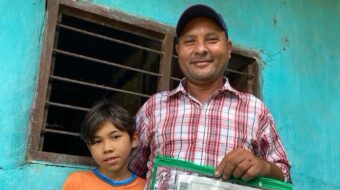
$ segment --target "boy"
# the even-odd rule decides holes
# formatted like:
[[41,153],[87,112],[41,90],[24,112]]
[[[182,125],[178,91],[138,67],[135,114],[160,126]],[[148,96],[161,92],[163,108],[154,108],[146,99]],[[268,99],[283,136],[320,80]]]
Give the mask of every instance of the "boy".
[[138,135],[136,131],[134,118],[125,109],[107,100],[102,100],[92,107],[86,115],[80,133],[81,137],[87,145],[92,156],[98,167],[98,168],[91,170],[74,172],[67,178],[63,186],[63,190],[104,190],[129,189],[138,190],[144,188],[145,180],[137,176],[128,170],[128,160],[131,150],[138,144]]

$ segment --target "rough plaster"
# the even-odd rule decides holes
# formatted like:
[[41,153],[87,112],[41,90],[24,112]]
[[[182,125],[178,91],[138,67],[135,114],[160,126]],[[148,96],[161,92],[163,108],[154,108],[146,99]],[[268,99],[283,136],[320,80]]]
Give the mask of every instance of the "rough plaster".
[[[190,4],[201,2],[209,4],[221,12],[225,18],[229,27],[230,36],[235,46],[254,50],[260,52],[261,57],[263,98],[273,114],[290,159],[292,164],[292,175],[296,189],[339,189],[340,149],[338,137],[340,119],[339,114],[340,80],[339,45],[340,33],[339,29],[340,21],[340,3],[336,0],[328,0],[320,1],[316,0],[302,1],[287,0],[265,1],[239,0],[215,1],[176,0],[171,2],[151,0],[144,1],[136,6],[136,0],[90,0],[89,2],[116,9],[141,17],[174,26],[181,11]],[[27,136],[29,128],[29,118],[35,93],[37,75],[41,49],[45,2],[36,0],[21,0],[15,1],[5,0],[0,2],[0,82],[0,104],[0,189],[59,189],[67,175],[72,171],[84,168],[80,167],[55,166],[50,163],[39,163],[29,164],[25,162],[25,155],[27,147]]]

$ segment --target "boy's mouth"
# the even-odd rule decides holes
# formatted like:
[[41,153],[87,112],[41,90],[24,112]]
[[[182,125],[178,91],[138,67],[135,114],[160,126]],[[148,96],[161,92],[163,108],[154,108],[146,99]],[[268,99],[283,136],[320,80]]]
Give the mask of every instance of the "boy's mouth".
[[118,157],[116,156],[110,156],[112,157],[108,157],[103,160],[103,161],[107,163],[111,163],[115,161]]

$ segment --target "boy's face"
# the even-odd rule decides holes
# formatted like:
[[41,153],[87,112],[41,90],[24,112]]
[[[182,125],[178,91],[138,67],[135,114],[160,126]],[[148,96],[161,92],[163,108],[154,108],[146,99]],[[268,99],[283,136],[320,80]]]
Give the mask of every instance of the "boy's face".
[[114,180],[119,180],[126,179],[131,176],[128,170],[128,158],[132,148],[136,146],[138,141],[138,136],[136,132],[131,140],[127,132],[121,131],[114,126],[110,121],[106,121],[99,127],[94,136],[91,142],[88,146],[89,149],[95,162],[98,164],[100,172]]

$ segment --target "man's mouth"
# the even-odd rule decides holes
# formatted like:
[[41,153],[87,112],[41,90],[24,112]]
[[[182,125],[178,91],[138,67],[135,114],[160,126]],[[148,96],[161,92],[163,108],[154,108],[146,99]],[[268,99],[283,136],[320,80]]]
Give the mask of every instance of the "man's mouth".
[[193,59],[192,58],[191,63],[207,62],[211,62],[213,60],[211,59]]
[[197,66],[204,66],[208,65],[213,61],[210,59],[202,59],[198,60],[195,60],[191,61],[191,64],[193,64]]
[[203,57],[194,57],[191,59],[191,63],[194,64],[207,63],[212,62],[212,60],[210,56],[205,56]]

